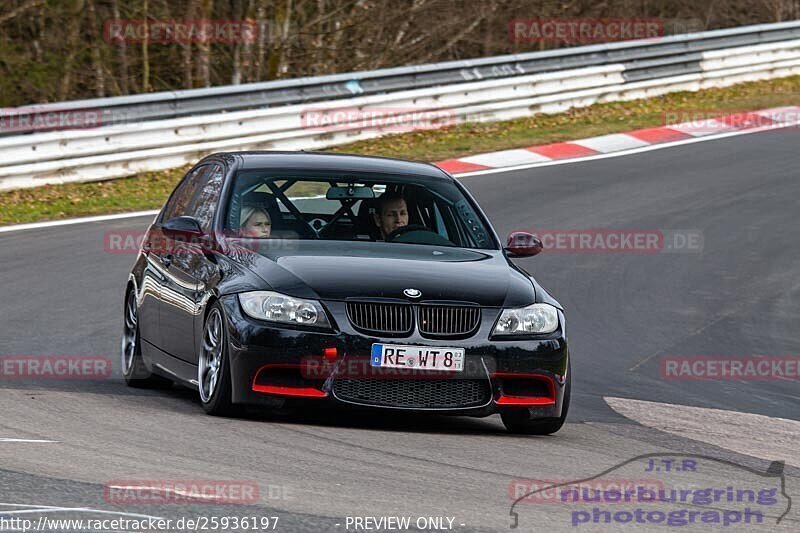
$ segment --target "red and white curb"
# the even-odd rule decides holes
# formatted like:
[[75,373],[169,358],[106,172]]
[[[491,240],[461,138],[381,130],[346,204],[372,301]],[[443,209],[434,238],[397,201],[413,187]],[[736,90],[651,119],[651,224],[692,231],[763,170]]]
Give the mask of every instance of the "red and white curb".
[[453,174],[458,174],[509,167],[527,167],[559,161],[584,158],[619,152],[626,152],[662,144],[679,143],[706,137],[712,138],[738,132],[759,131],[796,125],[800,124],[800,106],[789,106],[758,111],[739,113],[672,125],[635,130],[627,133],[611,134],[568,142],[563,142],[487,153],[442,161],[435,163],[439,167]]

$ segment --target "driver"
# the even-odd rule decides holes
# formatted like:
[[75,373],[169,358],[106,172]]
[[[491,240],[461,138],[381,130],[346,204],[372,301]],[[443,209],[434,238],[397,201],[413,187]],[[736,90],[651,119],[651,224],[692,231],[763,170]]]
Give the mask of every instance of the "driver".
[[399,193],[391,192],[384,192],[377,200],[377,204],[374,216],[375,225],[380,229],[382,239],[386,240],[387,236],[397,229],[408,225],[409,219],[407,203],[403,195]]

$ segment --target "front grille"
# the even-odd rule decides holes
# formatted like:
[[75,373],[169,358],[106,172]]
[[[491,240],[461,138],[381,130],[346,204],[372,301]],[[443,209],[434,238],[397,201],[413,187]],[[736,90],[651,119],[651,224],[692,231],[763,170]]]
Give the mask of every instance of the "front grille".
[[364,331],[379,334],[390,335],[407,334],[411,332],[413,323],[413,314],[411,306],[407,304],[360,302],[347,302],[346,306],[348,317],[353,326]]
[[485,379],[460,379],[454,378],[440,379],[369,378],[365,379],[338,379],[334,381],[333,392],[336,397],[345,401],[374,406],[396,407],[414,409],[449,409],[476,407],[487,404],[491,397],[489,381]]
[[419,309],[419,329],[422,334],[449,336],[464,335],[472,332],[478,327],[480,320],[480,308],[476,306],[455,306],[433,305],[421,305]]

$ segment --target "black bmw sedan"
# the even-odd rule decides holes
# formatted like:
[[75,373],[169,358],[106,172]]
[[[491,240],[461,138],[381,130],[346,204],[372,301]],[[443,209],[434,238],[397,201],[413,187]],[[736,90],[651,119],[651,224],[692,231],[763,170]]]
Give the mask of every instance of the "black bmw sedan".
[[123,374],[129,386],[150,387],[176,382],[198,390],[202,406],[211,415],[229,415],[244,406],[315,408],[321,406],[427,412],[472,416],[500,415],[509,432],[551,434],[562,427],[569,407],[571,376],[563,313],[560,304],[510,258],[535,255],[542,245],[533,235],[514,231],[504,247],[474,199],[457,180],[433,165],[391,159],[320,153],[242,152],[207,156],[184,176],[148,230],[126,285],[122,347]]

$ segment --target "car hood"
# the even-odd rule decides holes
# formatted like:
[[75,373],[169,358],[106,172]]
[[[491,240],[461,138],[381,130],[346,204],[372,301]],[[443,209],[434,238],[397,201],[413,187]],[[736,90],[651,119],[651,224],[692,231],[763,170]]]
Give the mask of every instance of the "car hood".
[[[527,305],[535,301],[535,291],[530,278],[515,268],[499,250],[473,250],[445,247],[390,243],[360,243],[336,241],[312,241],[262,240],[250,249],[258,253],[243,253],[237,260],[265,281],[269,289],[297,297],[327,300],[344,300],[350,298],[390,298],[421,302],[432,300],[470,302],[489,307],[510,307]],[[419,298],[411,299],[404,295],[404,289],[417,289],[422,293]]]

